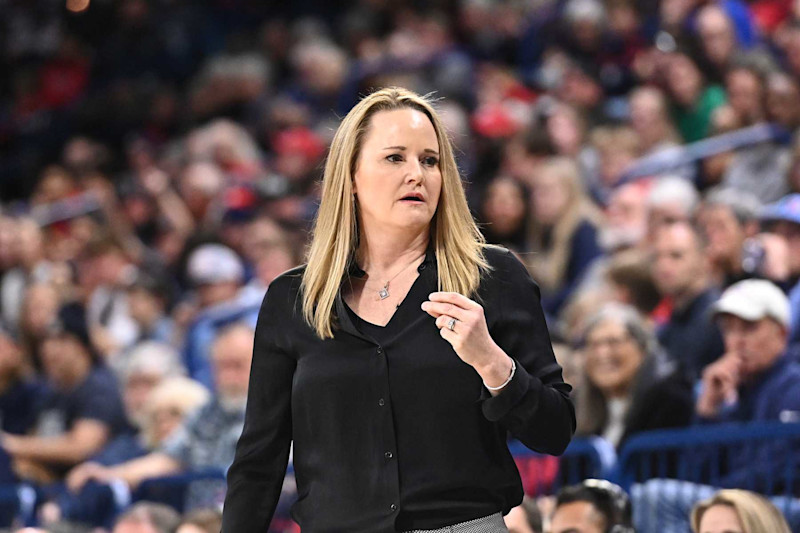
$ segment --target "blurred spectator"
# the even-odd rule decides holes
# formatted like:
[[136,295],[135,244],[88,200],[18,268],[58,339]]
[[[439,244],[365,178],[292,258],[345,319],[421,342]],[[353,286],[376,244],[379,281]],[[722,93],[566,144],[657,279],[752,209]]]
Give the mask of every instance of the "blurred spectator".
[[761,208],[759,200],[753,195],[745,191],[724,188],[709,191],[704,200],[697,218],[704,239],[707,243],[706,254],[710,263],[712,277],[721,288],[725,288],[754,274],[753,265],[749,265],[745,259],[745,241],[758,232],[758,216]]
[[22,347],[12,335],[10,331],[0,326],[0,429],[5,433],[20,435],[26,434],[33,426],[35,419],[35,410],[36,403],[42,391],[40,385],[34,382],[32,378],[32,370],[25,359]]
[[737,38],[733,22],[724,8],[717,4],[708,4],[699,9],[696,20],[697,29],[704,58],[710,66],[710,77],[716,80],[721,80],[738,48]]
[[299,264],[291,237],[284,229],[267,216],[259,216],[247,225],[244,247],[245,257],[254,272],[254,276],[241,291],[240,299],[244,302],[252,302],[260,306],[268,286],[277,276]]
[[[725,341],[726,354],[703,371],[702,388],[696,404],[697,415],[702,422],[710,423],[776,420],[796,422],[800,411],[800,365],[785,357],[790,319],[788,299],[776,286],[765,280],[744,280],[729,287],[714,305],[713,310],[718,319]],[[742,454],[732,458],[729,470],[723,481],[725,487],[752,486],[764,491],[766,486],[770,465],[786,465],[782,458],[795,452],[787,441],[760,443],[756,455]]]
[[691,516],[692,533],[721,533],[725,531],[740,531],[744,533],[790,533],[789,527],[780,511],[764,497],[752,492],[736,489],[719,490],[710,498],[699,503],[692,509]]
[[717,85],[707,86],[702,74],[697,64],[689,55],[682,53],[674,53],[667,62],[666,85],[675,105],[673,113],[678,130],[685,142],[692,142],[702,139],[708,135],[711,122],[711,115],[715,109],[726,102],[726,96],[723,88]]
[[596,150],[599,158],[599,181],[594,184],[592,193],[601,204],[606,204],[613,188],[617,185],[623,174],[642,153],[640,136],[633,129],[623,126],[603,126],[594,129],[591,135],[592,145]]
[[213,509],[198,509],[187,514],[183,519],[180,525],[174,533],[219,533],[222,523],[222,519],[221,512]]
[[139,334],[134,343],[145,341],[153,341],[179,347],[180,342],[174,321],[167,313],[171,298],[171,289],[165,280],[156,275],[143,272],[138,272],[135,277],[126,287],[129,313],[132,320],[136,323]]
[[767,75],[766,82],[766,110],[767,120],[774,122],[784,127],[788,131],[794,131],[800,124],[800,88],[797,81],[783,72],[777,70]]
[[[753,193],[764,203],[776,201],[788,192],[787,177],[791,161],[791,152],[789,148],[774,142],[766,142],[745,147],[736,152],[723,179],[723,184],[728,187],[733,187]],[[736,112],[742,125],[750,125],[765,120],[765,75],[759,67],[744,63],[729,70],[726,79],[731,108]]]
[[692,378],[696,378],[704,367],[718,358],[724,351],[722,340],[716,325],[710,320],[707,311],[718,297],[718,291],[710,285],[703,241],[695,229],[686,222],[677,222],[660,229],[655,235],[653,246],[653,278],[662,296],[671,299],[672,311],[667,322],[658,331],[658,340],[673,360],[679,362]]
[[21,478],[47,482],[59,479],[67,469],[99,452],[104,445],[127,428],[117,383],[113,376],[97,359],[90,347],[88,333],[80,315],[61,313],[59,321],[51,325],[42,342],[42,361],[50,390],[42,399],[33,433],[29,436],[3,435],[2,446],[13,459],[15,472]]
[[699,194],[689,182],[682,178],[671,176],[665,176],[657,179],[649,189],[647,200],[647,215],[648,219],[647,228],[648,241],[652,243],[657,232],[664,227],[679,222],[687,222],[691,221],[700,202]]
[[[209,400],[209,393],[202,385],[187,378],[178,376],[166,378],[152,389],[140,411],[139,427],[140,433],[120,436],[89,462],[76,467],[70,475],[75,476],[80,471],[90,471],[98,465],[111,466],[140,457],[162,446],[173,432],[177,430],[186,419]],[[108,509],[115,489],[119,494],[119,489],[95,484],[86,484],[77,495],[61,487],[50,496],[50,500],[42,505],[40,522],[51,525],[62,522],[94,524],[99,527],[113,518],[112,509]]]
[[507,176],[498,176],[490,182],[485,193],[482,208],[482,219],[485,224],[483,231],[485,237],[489,243],[502,245],[514,250],[521,251],[525,248],[526,236],[525,231],[529,222],[529,210],[528,194],[525,188],[517,181]]
[[131,282],[136,271],[134,266],[121,246],[115,242],[113,238],[101,236],[90,244],[81,262],[82,285],[89,295],[86,308],[87,320],[93,343],[104,358],[113,358],[118,352],[131,346],[139,336],[139,327],[130,315],[129,304],[125,286]]
[[556,497],[555,509],[550,520],[550,533],[603,533],[617,531],[632,531],[632,516],[631,503],[622,488],[605,480],[588,479],[580,484],[566,487],[560,490]]
[[611,193],[606,211],[605,223],[601,227],[599,235],[599,242],[606,252],[611,253],[644,245],[648,229],[648,197],[651,182],[642,180],[621,185]]
[[44,256],[43,235],[41,229],[34,219],[28,218],[8,219],[6,223],[14,229],[9,228],[9,246],[8,253],[14,266],[5,271],[0,280],[0,294],[2,298],[0,305],[2,312],[2,320],[7,326],[17,331],[19,327],[21,308],[26,287],[30,283],[34,281],[46,281],[50,265]]
[[[84,464],[70,473],[67,481],[70,488],[76,492],[88,481],[92,479],[104,482],[119,478],[132,487],[138,486],[144,479],[177,473],[185,470],[211,468],[224,470],[232,463],[236,443],[243,427],[254,331],[250,326],[235,324],[230,326],[216,338],[212,349],[216,386],[216,395],[185,421],[183,425],[157,450],[137,459],[111,467],[105,467],[95,463]],[[215,502],[200,502],[210,504]]]
[[689,425],[692,415],[692,389],[690,381],[685,377],[676,363],[668,360],[660,350],[650,328],[636,310],[627,306],[608,305],[587,321],[583,346],[585,355],[584,376],[576,400],[577,426],[576,435],[600,435],[618,448],[632,435],[640,431]]
[[522,504],[511,509],[507,515],[505,515],[504,520],[509,533],[543,533],[541,513],[535,500],[524,496]]
[[639,250],[628,250],[619,253],[612,257],[607,266],[606,280],[613,295],[613,300],[623,304],[632,306],[644,317],[651,317],[660,303],[661,296],[655,283],[647,255]]
[[529,256],[528,263],[534,277],[543,289],[543,306],[546,312],[556,314],[571,293],[586,269],[601,253],[597,240],[597,230],[598,216],[581,185],[577,166],[569,159],[560,157],[551,159],[542,166],[537,175],[533,177],[531,225],[529,231],[530,244],[529,249],[533,254]]
[[[641,151],[643,156],[654,154],[662,150],[675,147],[680,144],[680,137],[672,121],[669,110],[669,102],[666,95],[658,88],[650,86],[634,89],[629,96],[630,114],[630,124],[641,143]],[[692,181],[695,176],[695,170],[690,164],[673,170],[672,174]]]
[[[788,254],[786,264],[788,271],[787,279],[781,280],[788,290],[791,322],[789,328],[789,342],[795,351],[800,345],[800,194],[792,194],[785,197],[780,201],[765,207],[761,214],[761,218],[768,231],[780,237],[785,241]],[[769,249],[764,251],[769,254]]]
[[173,509],[165,505],[161,504],[146,502],[141,502],[136,504],[128,510],[121,514],[114,527],[112,533],[174,533],[180,524],[180,515]]
[[143,420],[145,402],[151,391],[165,379],[181,375],[185,372],[179,361],[179,357],[176,351],[167,345],[149,341],[138,344],[127,353],[124,361],[120,361],[118,368],[114,368],[123,388],[122,394],[126,412],[129,420],[136,428],[140,428]]
[[244,266],[239,256],[228,247],[218,244],[205,244],[194,250],[189,257],[187,264],[187,277],[194,290],[198,310],[186,330],[183,351],[183,362],[190,376],[213,390],[214,386],[213,371],[211,367],[210,346],[221,325],[238,320],[252,319],[254,325],[261,298],[255,298],[242,291],[244,280]]

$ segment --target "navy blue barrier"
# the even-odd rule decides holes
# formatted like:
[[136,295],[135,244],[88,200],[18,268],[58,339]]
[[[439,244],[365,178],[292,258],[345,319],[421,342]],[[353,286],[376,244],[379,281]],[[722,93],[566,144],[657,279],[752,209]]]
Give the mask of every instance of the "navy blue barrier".
[[665,533],[687,530],[689,513],[695,502],[709,497],[719,488],[739,488],[765,494],[783,513],[796,532],[800,529],[800,423],[758,422],[759,423],[698,426],[682,429],[653,431],[634,436],[625,445],[619,456],[618,469],[613,478],[632,494],[637,530]]
[[148,479],[142,482],[132,495],[132,502],[143,501],[148,501],[166,504],[182,513],[188,510],[195,504],[200,504],[204,506],[221,504],[224,498],[225,474],[223,470],[210,469],[177,475]]
[[[509,450],[516,459],[539,458],[544,461],[553,460],[558,462],[557,471],[552,479],[543,480],[532,490],[525,491],[535,494],[553,494],[562,486],[574,484],[588,478],[597,478],[608,479],[613,475],[617,462],[617,457],[613,446],[607,441],[599,437],[589,437],[585,438],[576,438],[572,440],[562,456],[556,459],[532,451],[516,440],[509,441]],[[521,473],[525,482],[525,473],[521,468]]]
[[14,528],[34,525],[37,497],[36,490],[32,487],[26,484],[0,484],[0,528]]

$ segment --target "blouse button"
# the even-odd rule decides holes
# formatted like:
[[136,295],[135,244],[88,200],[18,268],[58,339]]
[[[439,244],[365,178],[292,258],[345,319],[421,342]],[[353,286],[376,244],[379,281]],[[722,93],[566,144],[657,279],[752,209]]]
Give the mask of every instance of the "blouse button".
[[380,355],[384,352],[383,351],[381,347],[380,346],[377,350],[377,354]]
[[379,406],[381,406],[381,407],[385,405],[385,400],[382,398],[380,398],[378,402]]
[[390,506],[390,510],[392,511],[396,511],[397,509],[397,505],[393,503]]
[[386,453],[385,451],[385,458],[388,460],[392,458],[393,456],[392,452],[391,451],[387,451]]

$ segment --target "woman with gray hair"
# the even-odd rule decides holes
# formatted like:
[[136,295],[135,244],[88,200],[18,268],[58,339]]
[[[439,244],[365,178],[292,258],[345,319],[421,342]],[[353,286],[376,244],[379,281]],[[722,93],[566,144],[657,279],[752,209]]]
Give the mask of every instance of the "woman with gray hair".
[[585,359],[583,381],[576,400],[577,435],[600,435],[619,448],[626,439],[635,433],[648,430],[689,425],[693,410],[692,384],[675,362],[668,360],[658,344],[655,335],[645,320],[633,307],[617,304],[610,304],[605,306],[587,321],[582,343]]

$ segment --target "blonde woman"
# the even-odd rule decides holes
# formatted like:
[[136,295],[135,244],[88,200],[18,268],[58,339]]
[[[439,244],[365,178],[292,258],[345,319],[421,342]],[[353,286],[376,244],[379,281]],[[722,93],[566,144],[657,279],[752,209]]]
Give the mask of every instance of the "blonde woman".
[[369,94],[346,115],[333,139],[323,178],[322,196],[306,264],[282,274],[270,285],[258,318],[245,425],[229,472],[222,531],[226,533],[262,532],[268,527],[280,494],[291,442],[298,497],[291,511],[304,533],[438,531],[465,523],[454,530],[490,533],[507,532],[501,516],[523,500],[520,478],[506,444],[508,430],[533,450],[556,454],[563,452],[574,430],[574,410],[551,347],[536,286],[521,263],[507,250],[486,245],[468,210],[452,149],[436,112],[427,99],[398,87]]
[[725,489],[718,492],[712,497],[697,504],[691,512],[691,524],[693,533],[791,533],[785,518],[773,504],[763,497],[755,493],[738,489]]
[[531,181],[532,216],[528,233],[530,241],[528,248],[532,253],[528,254],[527,261],[532,274],[541,286],[544,297],[544,308],[548,313],[557,314],[576,286],[587,268],[602,252],[597,239],[597,225],[600,219],[599,212],[586,194],[576,165],[570,158],[554,157],[543,163]]

